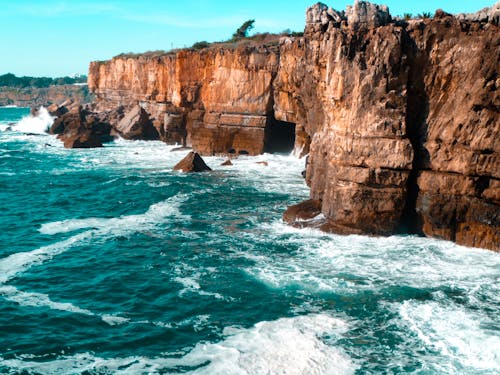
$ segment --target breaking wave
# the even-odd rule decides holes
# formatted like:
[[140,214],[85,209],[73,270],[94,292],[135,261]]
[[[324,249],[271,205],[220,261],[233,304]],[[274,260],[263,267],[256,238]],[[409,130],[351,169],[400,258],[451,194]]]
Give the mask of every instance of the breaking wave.
[[25,133],[38,134],[46,134],[54,121],[54,117],[51,116],[48,111],[45,107],[40,107],[36,116],[30,115],[26,116],[13,126],[12,125],[12,130],[19,132]]

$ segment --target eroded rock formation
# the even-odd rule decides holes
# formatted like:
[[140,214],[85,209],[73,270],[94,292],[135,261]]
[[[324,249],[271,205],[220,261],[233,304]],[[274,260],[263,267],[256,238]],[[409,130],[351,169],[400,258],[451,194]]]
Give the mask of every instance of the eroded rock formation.
[[263,153],[265,144],[265,128],[273,112],[272,81],[278,69],[278,47],[273,45],[249,46],[207,49],[200,51],[185,51],[153,58],[134,58],[118,57],[108,62],[96,62],[91,64],[89,75],[89,88],[97,95],[96,110],[110,110],[122,105],[140,104],[150,115],[153,123],[162,139],[168,142],[186,144],[205,155],[227,153],[231,150],[254,155]]
[[88,88],[98,96],[93,108],[98,111],[111,111],[121,106],[128,110],[137,104],[147,112],[161,139],[171,143],[182,143],[205,155],[224,153],[258,154],[269,149],[285,126],[293,127],[294,146],[297,154],[308,155],[306,180],[311,189],[312,203],[287,212],[286,219],[294,223],[293,213],[307,208],[321,211],[323,223],[313,222],[323,229],[343,233],[389,234],[408,231],[451,240],[466,245],[500,250],[500,147],[499,94],[500,38],[498,5],[471,15],[452,16],[439,10],[433,19],[398,20],[392,18],[387,7],[357,1],[345,11],[337,11],[319,2],[307,11],[304,37],[282,38],[278,42],[262,45],[220,46],[197,51],[182,51],[156,57],[117,57],[110,61],[91,63]]
[[[304,39],[281,45],[281,60],[292,64],[281,64],[275,84],[275,106],[277,119],[292,119],[303,127],[312,140],[307,168],[307,181],[311,188],[311,198],[321,202],[321,211],[326,219],[321,228],[343,233],[389,234],[400,230],[422,232],[427,235],[455,241],[461,244],[500,250],[500,213],[498,197],[500,166],[500,110],[498,68],[500,64],[500,33],[497,21],[491,17],[481,22],[462,20],[441,12],[433,19],[402,21],[393,21],[385,8],[358,2],[344,13],[333,11],[320,4],[309,9]],[[288,213],[286,220],[294,221]]]

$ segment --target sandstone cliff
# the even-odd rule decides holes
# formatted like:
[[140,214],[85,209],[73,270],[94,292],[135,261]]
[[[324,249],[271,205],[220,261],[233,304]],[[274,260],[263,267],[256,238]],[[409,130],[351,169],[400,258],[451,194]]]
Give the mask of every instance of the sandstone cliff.
[[200,51],[185,51],[153,58],[126,58],[118,57],[108,62],[95,62],[90,64],[89,79],[89,87],[97,96],[96,109],[100,111],[138,103],[149,112],[154,124],[163,140],[191,145],[201,154],[226,153],[231,150],[255,155],[264,152],[265,128],[273,109],[272,83],[278,68],[278,50],[276,46],[264,45],[262,46],[242,46],[235,48],[213,48]]
[[321,201],[321,211],[326,219],[323,228],[343,233],[385,234],[408,230],[455,241],[461,244],[500,250],[500,222],[499,195],[500,153],[499,90],[500,34],[497,18],[491,23],[456,18],[441,11],[432,19],[404,21],[392,21],[387,9],[358,1],[353,7],[341,14],[320,3],[309,9],[304,39],[291,42],[281,47],[281,61],[295,61],[291,64],[281,64],[275,85],[276,118],[289,119],[302,125],[312,139],[306,179],[311,188],[311,198]]
[[[319,3],[308,9],[304,38],[283,38],[277,43],[210,48],[199,51],[183,51],[157,57],[117,57],[110,61],[91,63],[88,88],[98,96],[93,108],[100,111],[138,104],[147,111],[162,140],[187,144],[202,154],[235,153],[259,154],[289,135],[284,129],[294,129],[294,145],[297,153],[309,154],[306,173],[312,200],[304,205],[324,214],[323,221],[313,221],[323,229],[343,233],[389,234],[409,231],[456,241],[461,244],[500,250],[500,163],[499,78],[500,54],[499,5],[473,15],[452,16],[438,10],[434,18],[408,21],[393,19],[386,7],[359,1],[341,13]],[[298,218],[307,217],[298,208],[293,210]],[[285,217],[293,224],[294,216],[289,212]]]

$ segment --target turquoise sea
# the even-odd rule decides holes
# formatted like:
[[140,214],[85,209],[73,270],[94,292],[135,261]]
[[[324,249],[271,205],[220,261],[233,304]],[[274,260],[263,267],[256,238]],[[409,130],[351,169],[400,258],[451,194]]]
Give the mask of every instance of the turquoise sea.
[[[25,133],[40,133],[47,124],[47,117],[26,119],[9,130],[6,125],[28,115],[29,109],[0,108],[0,374],[279,374],[500,374],[500,255],[489,251],[461,247],[452,243],[410,236],[379,238],[329,235],[314,230],[290,228],[280,220],[285,207],[308,198],[308,190],[300,174],[305,162],[289,155],[267,155],[238,158],[232,167],[219,167],[224,158],[212,157],[204,159],[215,171],[202,174],[184,174],[172,171],[172,166],[185,155],[160,142],[119,141],[94,150],[67,150],[52,136]],[[268,167],[255,162],[268,161]]]

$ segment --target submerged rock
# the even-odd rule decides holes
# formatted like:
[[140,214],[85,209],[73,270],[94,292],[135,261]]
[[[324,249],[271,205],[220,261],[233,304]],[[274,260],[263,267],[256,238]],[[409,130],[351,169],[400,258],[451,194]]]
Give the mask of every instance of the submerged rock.
[[192,148],[191,147],[187,147],[181,146],[183,147],[177,147],[171,150],[171,152],[175,152],[184,151],[192,150]]
[[173,170],[187,172],[198,172],[211,171],[211,168],[206,165],[206,164],[199,154],[195,152],[190,152],[187,156],[174,166]]

